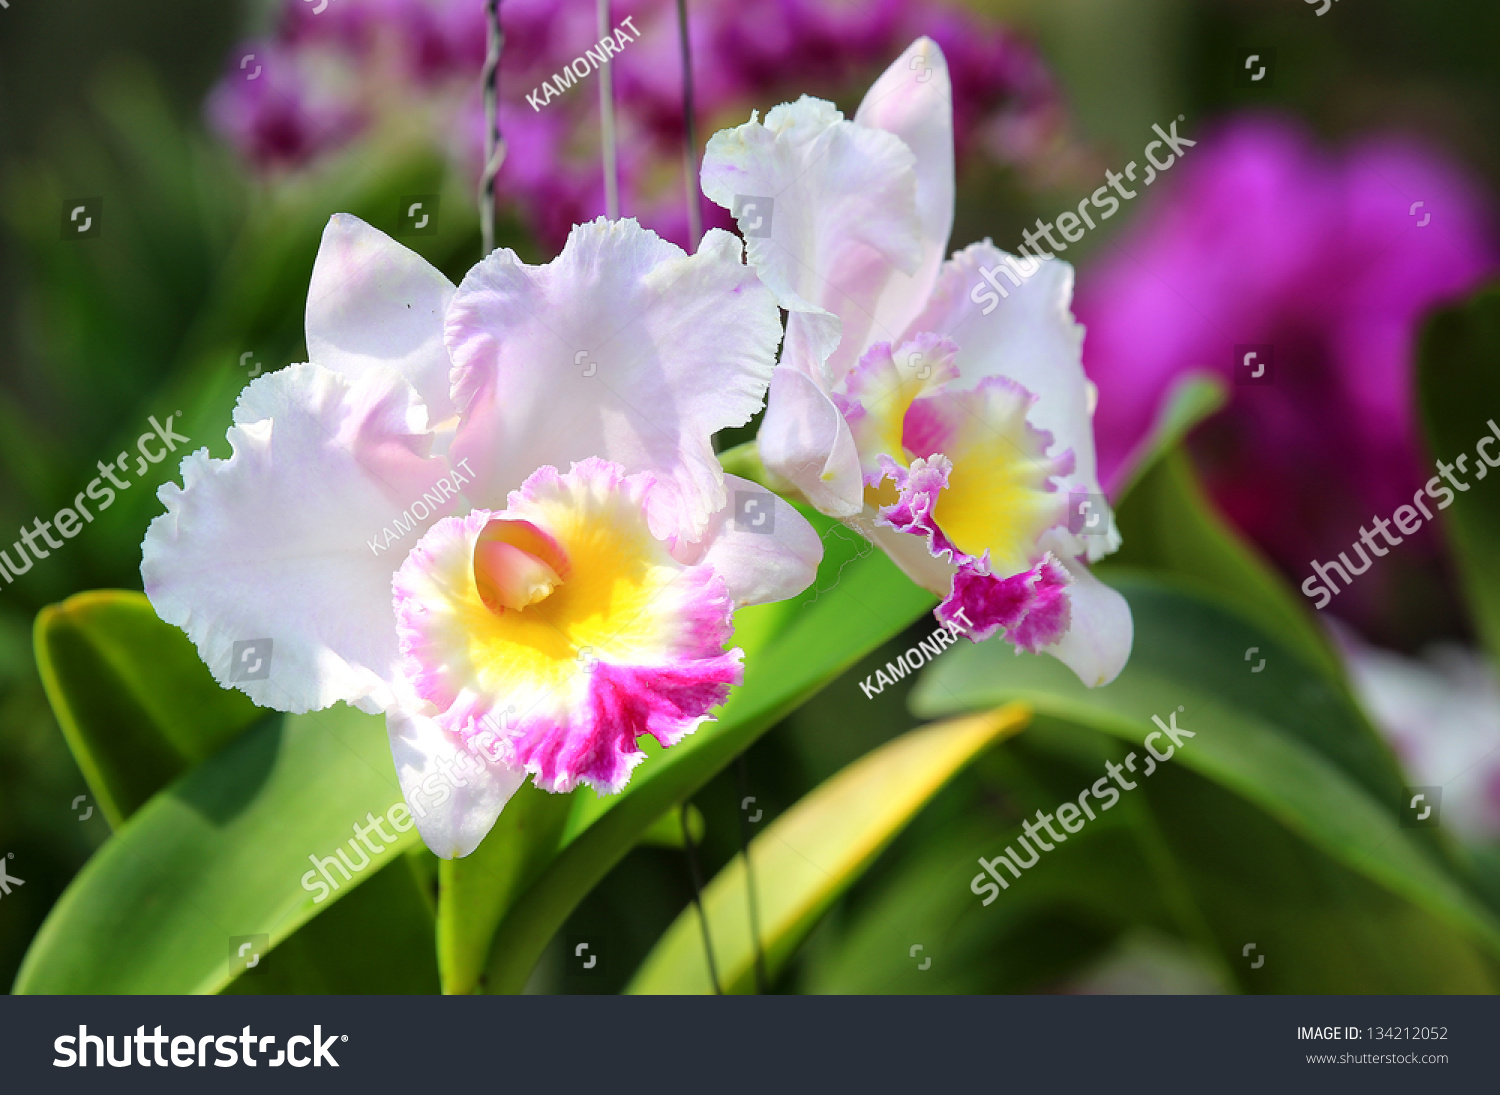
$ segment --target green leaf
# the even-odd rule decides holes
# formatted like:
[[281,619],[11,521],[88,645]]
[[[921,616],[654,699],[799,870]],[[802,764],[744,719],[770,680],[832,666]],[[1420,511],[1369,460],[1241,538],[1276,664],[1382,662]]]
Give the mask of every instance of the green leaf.
[[[1128,750],[1116,740],[1065,720],[1039,716],[1027,732],[985,756],[972,800],[944,805],[962,825],[933,830],[925,840],[902,842],[899,861],[840,910],[810,947],[800,990],[811,993],[1001,993],[1055,991],[1102,958],[1115,958],[1145,938],[1163,942],[1147,971],[1185,981],[1188,987],[1263,993],[1470,993],[1496,990],[1485,956],[1465,936],[1337,863],[1243,799],[1183,767],[1168,765],[1068,838],[985,906],[968,886],[982,856],[987,860],[1021,836],[1018,821],[1077,796]],[[921,971],[908,952],[918,942],[932,965]],[[1257,968],[1242,950],[1251,942],[1263,959]],[[1160,957],[1176,952],[1176,961],[1163,972]]]
[[[1467,303],[1435,314],[1424,330],[1420,343],[1418,381],[1420,406],[1430,449],[1438,459],[1450,464],[1465,454],[1474,454],[1471,463],[1455,477],[1468,486],[1443,513],[1443,521],[1469,601],[1473,622],[1493,660],[1500,665],[1500,476],[1486,480],[1490,467],[1474,449],[1484,438],[1500,435],[1494,424],[1500,413],[1500,288],[1489,288],[1475,295]],[[1495,452],[1500,442],[1490,442],[1489,451]]]
[[412,857],[431,854],[417,847],[397,862],[375,871],[369,880],[305,924],[257,963],[255,970],[239,975],[224,991],[236,995],[433,995],[440,991],[433,942],[434,920],[432,903],[424,893]]
[[559,853],[570,814],[581,795],[553,795],[540,790],[528,781],[511,797],[490,833],[468,858],[441,861],[437,929],[438,960],[445,994],[471,994],[484,984],[484,971],[497,925],[516,904],[529,885],[540,876]]
[[266,714],[241,693],[219,687],[182,631],[161,621],[142,594],[124,591],[90,591],[41,610],[34,625],[34,647],[42,683],[69,746],[107,820],[116,829],[151,796],[193,766],[211,756]]
[[[985,749],[1025,727],[1030,712],[1019,704],[990,713],[954,720],[908,732],[858,760],[807,795],[752,841],[749,849],[758,882],[758,911],[767,971],[773,978],[834,900],[858,878],[888,844],[949,781]],[[755,946],[750,932],[744,859],[737,857],[707,886],[702,898],[722,987],[725,992],[753,992]],[[712,992],[696,910],[690,906],[668,929],[636,974],[627,992],[652,994]]]
[[[1108,813],[1068,840],[1066,857],[1050,858],[1027,872],[1024,886],[1016,883],[989,907],[969,889],[980,857],[990,859],[1005,845],[1008,825],[993,817],[985,825],[971,821],[912,847],[886,880],[846,905],[836,936],[810,957],[802,991],[815,995],[935,995],[1037,992],[1092,960],[1130,924],[1166,929],[1172,925],[1149,867],[1137,848],[1126,808]],[[1036,799],[1036,808],[1054,808],[1066,790]],[[932,960],[924,970],[910,949],[921,944],[920,958]]]
[[[565,844],[599,814],[599,797],[589,790],[569,795],[550,795],[527,783],[511,799],[488,837],[474,853],[462,860],[440,861],[439,964],[447,990],[473,992],[481,977],[496,923]],[[678,811],[674,805],[641,832],[636,843],[670,847],[683,847]],[[695,840],[701,839],[706,824],[702,813],[690,806],[690,820]]]
[[1185,581],[1254,622],[1334,680],[1343,681],[1342,665],[1322,632],[1312,621],[1309,610],[1287,587],[1271,566],[1234,532],[1217,513],[1199,485],[1186,454],[1180,449],[1161,456],[1136,484],[1115,515],[1124,541],[1120,551],[1099,572],[1105,578],[1116,567],[1147,569]]
[[745,683],[734,691],[717,719],[667,751],[642,743],[648,755],[622,794],[600,799],[590,790],[564,797],[546,795],[527,786],[512,799],[491,834],[471,857],[443,863],[443,897],[439,909],[439,950],[446,992],[520,992],[545,946],[579,902],[661,817],[692,795],[768,729],[845,670],[932,607],[933,598],[906,579],[889,560],[824,517],[808,516],[824,534],[826,553],[816,586],[795,600],[743,609],[737,613],[735,642],[745,650]]
[[[402,803],[382,720],[343,706],[314,714],[267,718],[144,804],[92,858],[55,905],[28,952],[16,981],[15,992],[65,994],[210,993],[230,982],[229,942],[232,937],[266,934],[274,946],[419,842],[415,827],[396,833],[392,843],[370,834],[382,852],[349,850],[354,828]],[[318,903],[320,879],[310,860],[333,857],[341,845],[355,868],[366,855],[371,862],[345,879],[342,867],[327,868],[338,889]]]
[[[913,709],[926,716],[986,707],[1015,698],[1034,704],[1039,714],[1054,715],[1138,746],[1153,729],[1151,718],[1181,713],[1184,728],[1194,731],[1171,760],[1234,793],[1331,858],[1500,954],[1500,923],[1453,877],[1451,860],[1441,845],[1422,839],[1429,831],[1400,827],[1404,782],[1393,757],[1340,690],[1258,626],[1187,590],[1139,575],[1120,577],[1116,584],[1130,603],[1137,629],[1133,658],[1115,683],[1090,692],[1043,656],[1016,656],[994,643],[959,649],[929,669],[913,695]],[[1253,647],[1266,664],[1256,673],[1243,654]]]
[[718,459],[725,472],[765,485],[768,478],[768,473],[759,455],[758,442],[753,440],[735,446],[718,453]]
[[1147,436],[1141,441],[1126,462],[1130,473],[1114,492],[1117,505],[1123,502],[1164,457],[1177,448],[1191,430],[1223,407],[1227,399],[1224,384],[1216,375],[1207,373],[1189,373],[1177,379],[1168,391],[1160,406],[1156,420]]
[[[660,818],[642,834],[640,841],[641,845],[678,849],[686,848],[680,812],[674,809]],[[701,845],[706,829],[706,820],[697,806],[690,803],[688,807],[688,824],[694,845]]]

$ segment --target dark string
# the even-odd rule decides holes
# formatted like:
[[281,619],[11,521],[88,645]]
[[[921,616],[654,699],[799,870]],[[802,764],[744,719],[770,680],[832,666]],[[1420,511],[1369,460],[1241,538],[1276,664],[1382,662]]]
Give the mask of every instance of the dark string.
[[500,0],[486,0],[488,45],[483,77],[483,94],[486,119],[485,142],[485,161],[480,190],[480,215],[483,257],[487,258],[495,248],[495,202],[496,180],[505,152],[500,132],[498,104],[498,88],[499,68],[504,42],[504,37],[500,21]]
[[690,240],[689,252],[696,252],[702,233],[701,211],[699,201],[696,165],[696,136],[693,75],[686,0],[677,0],[684,104],[684,168]]
[[749,851],[750,841],[750,824],[744,807],[749,797],[748,765],[742,752],[735,760],[735,771],[740,801],[739,820],[740,850],[745,869],[750,932],[754,949],[754,969],[757,994],[767,994],[769,990],[758,915],[758,895],[754,872]]
[[723,995],[716,967],[708,923],[701,899],[702,877],[690,827],[690,802],[684,801],[680,808],[680,820],[683,833],[684,844],[693,890],[693,898],[701,928],[709,977],[716,995]]

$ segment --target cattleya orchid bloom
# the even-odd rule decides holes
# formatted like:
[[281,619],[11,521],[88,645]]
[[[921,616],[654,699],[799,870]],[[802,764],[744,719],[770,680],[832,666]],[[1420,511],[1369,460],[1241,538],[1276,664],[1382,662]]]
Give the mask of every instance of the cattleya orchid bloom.
[[1086,565],[1118,547],[1120,539],[1097,479],[1092,422],[1094,391],[1081,365],[1082,330],[1071,316],[1072,267],[1053,258],[1028,258],[1023,266],[986,240],[943,260],[952,225],[955,195],[951,87],[942,51],[923,37],[875,82],[851,122],[829,103],[805,96],[709,140],[701,178],[708,198],[741,215],[749,259],[789,315],[781,360],[773,377],[758,449],[767,468],[791,482],[820,511],[846,520],[883,547],[910,577],[942,598],[937,617],[977,642],[1001,633],[1019,649],[1049,652],[1068,664],[1089,687],[1112,681],[1129,657],[1133,625],[1125,599],[1093,577]]
[[[311,279],[306,320],[309,360],[249,383],[234,410],[229,459],[189,454],[142,546],[145,590],[162,619],[184,628],[221,684],[241,688],[260,705],[297,713],[343,701],[385,717],[402,790],[426,845],[444,858],[472,852],[528,773],[546,791],[618,791],[644,756],[635,743],[645,733],[668,747],[693,731],[742,679],[741,650],[725,650],[736,606],[791,597],[811,583],[822,550],[817,535],[792,507],[760,488],[722,473],[710,441],[716,430],[745,423],[763,403],[781,333],[777,308],[730,233],[711,231],[692,257],[629,220],[578,225],[553,263],[532,267],[502,249],[475,266],[457,289],[420,257],[354,217],[336,215],[326,230]],[[270,675],[236,681],[235,645],[270,637]],[[733,522],[730,492],[750,492],[771,521]]]

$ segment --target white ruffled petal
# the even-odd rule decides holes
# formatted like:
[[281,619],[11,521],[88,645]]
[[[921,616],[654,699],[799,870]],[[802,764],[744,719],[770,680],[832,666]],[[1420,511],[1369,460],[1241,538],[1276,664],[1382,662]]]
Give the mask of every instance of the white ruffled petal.
[[[509,250],[496,251],[466,276],[449,311],[446,339],[455,364],[455,395],[464,416],[453,444],[455,460],[468,458],[480,477],[473,494],[476,505],[503,509],[507,494],[539,466],[567,467],[591,456],[613,461],[631,473],[647,471],[676,489],[688,538],[695,539],[726,500],[722,472],[710,445],[713,432],[746,423],[763,403],[781,333],[774,297],[741,260],[742,246],[729,232],[710,231],[693,257],[631,221],[597,221],[574,228],[559,258],[544,266],[526,266]],[[666,538],[685,530],[664,527],[653,513],[653,531]]]
[[[410,386],[393,371],[382,370],[354,385],[329,370],[307,363],[262,376],[246,387],[227,436],[233,452],[228,460],[210,459],[205,448],[182,460],[183,487],[168,483],[158,493],[168,512],[154,520],[143,543],[143,588],[162,619],[184,629],[221,686],[239,688],[261,706],[301,713],[344,701],[375,711],[388,704],[399,667],[390,577],[426,527],[456,504],[450,495],[436,508],[416,505],[448,471],[445,461],[427,456],[426,413]],[[399,521],[412,527],[389,544],[387,534]],[[432,511],[419,521],[413,508]]]
[[[1060,642],[1042,649],[1067,665],[1088,688],[1110,684],[1127,664],[1133,643],[1133,619],[1128,603],[1122,595],[1096,578],[1086,565],[1069,556],[1059,556],[1073,579],[1067,590],[1071,613],[1070,627]],[[1059,546],[1059,541],[1043,539],[1045,548],[1052,550]]]
[[[831,103],[807,97],[772,109],[763,125],[754,119],[735,129],[718,132],[707,144],[701,182],[709,199],[740,215],[750,261],[790,314],[783,362],[817,380],[828,391],[872,341],[896,339],[900,332],[876,312],[877,302],[897,271],[913,276],[922,263],[921,225],[916,206],[917,180],[913,152],[892,133],[846,121]],[[758,201],[759,228],[753,226],[744,203]]]
[[907,577],[917,585],[940,597],[947,597],[957,568],[952,562],[934,556],[926,537],[876,523],[877,508],[867,505],[861,518],[857,521],[846,522],[884,551]]
[[443,341],[443,319],[454,292],[453,284],[422,257],[361,220],[349,214],[335,214],[326,227],[311,278],[306,309],[306,334],[310,360],[354,382],[380,367],[393,367],[415,388],[436,425],[455,413],[450,394],[450,362]]
[[850,428],[837,407],[810,377],[785,366],[778,367],[771,381],[767,407],[757,439],[763,465],[796,486],[816,509],[831,516],[846,517],[860,513],[863,506],[864,485],[859,456]]
[[526,779],[526,772],[495,759],[481,746],[477,751],[465,748],[456,734],[445,731],[413,705],[406,703],[387,711],[386,720],[394,760],[403,795],[423,841],[432,852],[443,859],[461,858],[473,852],[492,828],[504,807]]
[[914,42],[870,88],[855,115],[855,124],[887,131],[899,138],[915,155],[916,206],[921,229],[921,262],[912,276],[897,270],[885,286],[873,310],[882,326],[904,331],[931,295],[947,251],[954,218],[955,175],[951,80],[945,58],[937,44],[925,36]]
[[754,482],[731,475],[724,476],[731,504],[714,516],[700,545],[680,545],[672,552],[679,561],[689,565],[706,564],[723,578],[736,608],[793,598],[813,583],[823,555],[822,542],[817,533],[793,506]]

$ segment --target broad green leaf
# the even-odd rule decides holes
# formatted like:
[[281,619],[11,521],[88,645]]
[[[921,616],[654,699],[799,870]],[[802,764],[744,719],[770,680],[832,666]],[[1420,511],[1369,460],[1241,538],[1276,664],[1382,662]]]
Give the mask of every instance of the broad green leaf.
[[1137,446],[1127,461],[1128,475],[1113,492],[1117,505],[1123,502],[1144,477],[1151,472],[1162,458],[1176,449],[1192,429],[1222,408],[1226,401],[1225,385],[1216,375],[1207,373],[1189,373],[1179,378],[1167,392],[1151,430]]
[[105,590],[82,593],[41,611],[35,623],[34,644],[38,668],[49,700],[71,750],[106,818],[115,829],[151,796],[193,766],[211,756],[265,714],[241,693],[219,687],[182,631],[161,621],[141,593]]
[[[17,993],[211,993],[230,982],[230,937],[266,934],[273,946],[417,844],[416,828],[401,833],[388,821],[394,842],[370,834],[379,854],[354,842],[353,827],[381,817],[402,801],[382,720],[342,706],[315,714],[267,718],[145,803],[91,859],[55,905],[27,955],[15,984]],[[338,889],[317,902],[323,883],[313,860],[333,858],[342,845],[351,868],[369,860],[362,870],[325,867]]]
[[[1129,925],[1171,928],[1150,868],[1139,852],[1124,810],[1113,811],[1068,840],[1066,856],[1049,857],[987,907],[969,888],[979,859],[996,856],[1009,837],[996,818],[987,827],[971,823],[911,849],[891,875],[857,902],[846,902],[843,921],[819,954],[811,955],[801,991],[811,994],[935,995],[1040,992],[1094,959]],[[1039,800],[1050,810],[1060,796]]]
[[1159,458],[1135,485],[1116,513],[1123,540],[1122,548],[1100,572],[1105,577],[1115,566],[1154,570],[1187,581],[1253,621],[1335,681],[1344,679],[1340,661],[1304,606],[1253,548],[1243,541],[1216,512],[1199,485],[1186,455],[1180,448]]
[[[570,795],[550,795],[527,783],[510,800],[487,839],[464,860],[440,861],[439,964],[449,993],[466,984],[465,993],[484,985],[483,966],[488,955],[494,927],[524,886],[534,879],[565,844],[599,815],[598,798],[590,789]],[[639,833],[638,844],[680,848],[683,844],[678,808],[674,805]],[[694,841],[701,840],[706,822],[697,807],[689,806]]]
[[[1482,291],[1466,303],[1434,315],[1422,335],[1419,357],[1419,398],[1431,455],[1449,466],[1466,457],[1467,466],[1454,474],[1467,487],[1441,515],[1468,596],[1472,620],[1493,660],[1500,665],[1500,476],[1486,478],[1491,468],[1476,449],[1487,437],[1500,439],[1500,339],[1500,287]],[[1491,440],[1484,447],[1500,460],[1500,440]]]
[[[685,844],[680,810],[674,809],[661,817],[641,835],[640,844],[665,848],[685,848]],[[705,818],[697,806],[690,803],[688,807],[688,823],[694,845],[701,844],[706,828]]]
[[540,790],[528,781],[511,798],[489,834],[470,857],[441,861],[437,930],[438,960],[445,994],[469,994],[488,987],[484,971],[497,925],[529,886],[558,855],[571,811],[581,795],[553,795]]
[[[1485,957],[1464,935],[1331,859],[1242,798],[1183,767],[1170,763],[1055,848],[986,906],[968,887],[979,861],[1017,843],[1019,820],[1074,798],[1129,752],[1118,740],[1066,720],[1039,715],[1025,734],[1005,744],[975,765],[973,800],[947,804],[966,823],[930,832],[924,841],[903,840],[895,865],[829,922],[833,930],[804,966],[803,991],[821,993],[1053,992],[1115,947],[1143,937],[1177,939],[1178,969],[1166,971],[1191,985],[1256,993],[1494,992]],[[921,971],[907,952],[918,942],[932,965]],[[1242,951],[1251,942],[1262,960],[1258,968]]]
[[[825,518],[813,519],[823,532],[827,553],[815,588],[788,602],[743,609],[736,614],[736,643],[745,650],[745,683],[734,691],[717,719],[667,751],[643,745],[649,755],[622,794],[601,799],[589,791],[549,803],[528,787],[514,797],[489,837],[471,857],[443,864],[444,895],[466,892],[484,894],[476,911],[439,907],[439,932],[445,992],[520,992],[543,949],[578,903],[662,816],[699,789],[775,723],[881,643],[900,632],[933,604],[933,598],[907,580],[881,552],[866,552]],[[498,862],[502,883],[488,882]]]
[[[1420,863],[1403,886],[1388,881],[1406,853],[1393,854],[1383,870],[1361,864],[1386,853],[1370,840],[1342,855],[1329,842],[1311,839],[1242,792],[1185,765],[1165,772],[1162,786],[1149,788],[1149,802],[1168,853],[1190,882],[1196,904],[1213,933],[1223,962],[1241,991],[1256,993],[1495,993],[1494,932],[1484,924],[1470,931],[1453,930],[1475,906],[1443,874],[1424,878]],[[1243,949],[1253,943],[1263,965],[1255,969]],[[1329,795],[1328,807],[1339,809],[1342,793]]]
[[[959,649],[928,670],[913,696],[913,709],[926,716],[983,708],[1014,698],[1033,703],[1039,713],[1069,720],[1138,746],[1153,729],[1152,716],[1168,719],[1175,713],[1196,736],[1185,739],[1171,760],[1240,796],[1326,855],[1500,953],[1500,924],[1450,873],[1452,864],[1441,845],[1421,838],[1429,832],[1399,826],[1404,784],[1393,758],[1339,689],[1271,636],[1206,599],[1145,576],[1120,576],[1115,583],[1129,601],[1136,623],[1136,644],[1129,664],[1114,684],[1090,692],[1044,657],[1014,655],[994,643]],[[1252,648],[1265,662],[1258,672],[1243,656]]]
[[259,960],[255,969],[239,975],[224,991],[234,995],[434,995],[440,991],[433,942],[434,920],[432,902],[424,893],[412,857],[430,854],[420,847],[375,872],[371,878],[303,926]]
[[[832,902],[854,882],[922,807],[983,750],[1025,727],[1030,713],[1023,705],[1012,705],[997,711],[953,720],[909,732],[865,756],[812,791],[751,842],[749,853],[756,871],[761,939],[768,973],[774,977]],[[744,859],[737,856],[707,887],[702,898],[722,989],[726,992],[753,992],[755,946],[750,929]],[[671,926],[637,972],[627,992],[652,994],[712,992],[696,910],[690,906]]]

